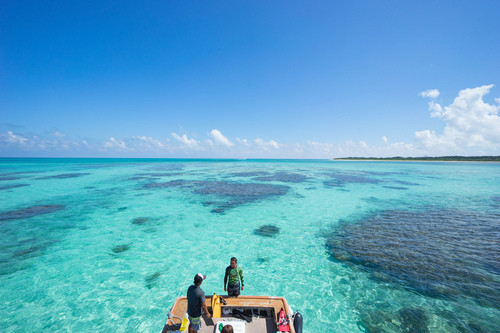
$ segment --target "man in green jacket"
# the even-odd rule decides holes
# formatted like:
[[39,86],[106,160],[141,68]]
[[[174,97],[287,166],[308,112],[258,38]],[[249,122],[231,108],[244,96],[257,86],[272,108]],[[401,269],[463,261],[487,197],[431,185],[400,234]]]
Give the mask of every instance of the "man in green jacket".
[[[225,272],[224,281],[224,291],[228,291],[228,296],[232,296],[236,297],[240,295],[240,279],[241,281],[241,289],[243,292],[244,286],[244,281],[243,272],[241,268],[237,264],[237,258],[231,257],[230,265],[226,268]],[[226,287],[227,284],[227,289]]]

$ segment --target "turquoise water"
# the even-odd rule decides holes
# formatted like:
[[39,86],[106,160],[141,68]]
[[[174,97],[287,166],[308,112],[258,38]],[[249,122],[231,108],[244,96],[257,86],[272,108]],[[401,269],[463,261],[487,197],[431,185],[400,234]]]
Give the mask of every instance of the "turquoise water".
[[175,298],[184,293],[198,271],[208,276],[202,287],[207,294],[223,292],[223,274],[231,256],[237,256],[245,274],[245,294],[285,296],[293,309],[303,313],[306,332],[498,332],[500,322],[500,163],[437,163],[244,160],[0,159],[0,332],[46,331],[159,332]]

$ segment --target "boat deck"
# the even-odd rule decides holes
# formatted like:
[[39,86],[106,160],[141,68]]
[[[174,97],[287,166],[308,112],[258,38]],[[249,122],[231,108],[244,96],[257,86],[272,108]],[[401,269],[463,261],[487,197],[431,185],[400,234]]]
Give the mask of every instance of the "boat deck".
[[[208,319],[204,314],[202,318],[202,328],[197,332],[204,333],[209,333],[220,332],[215,328],[222,323],[230,323],[233,327],[235,333],[276,333],[278,330],[276,321],[278,312],[283,308],[287,317],[291,320],[292,314],[287,302],[283,297],[257,296],[248,296],[230,297],[222,295],[227,304],[222,305],[222,313],[220,318],[213,318]],[[170,311],[172,315],[179,318],[183,318],[187,310],[187,297],[179,297]],[[211,306],[212,300],[212,296],[206,296],[206,302],[209,312],[213,312]],[[246,321],[236,315],[237,312],[244,314],[251,322]],[[290,327],[291,333],[296,333],[291,322]],[[164,328],[163,332],[170,332]]]
[[216,333],[220,332],[215,328],[221,323],[227,323],[232,325],[235,333],[264,333],[262,332],[276,333],[278,330],[274,320],[270,318],[260,318],[254,317],[251,323],[248,323],[240,319],[233,318],[229,317],[218,318],[212,319],[208,319],[204,315],[203,320],[202,328],[197,332],[202,333]]

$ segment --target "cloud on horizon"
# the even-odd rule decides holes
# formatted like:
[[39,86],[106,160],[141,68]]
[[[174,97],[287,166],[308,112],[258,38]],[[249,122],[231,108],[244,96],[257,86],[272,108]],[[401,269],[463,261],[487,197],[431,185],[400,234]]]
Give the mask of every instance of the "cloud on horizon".
[[[500,118],[498,114],[500,109],[500,105],[491,105],[484,102],[483,97],[490,92],[494,85],[486,85],[478,87],[461,90],[451,105],[443,107],[439,103],[429,102],[429,109],[433,118],[440,118],[446,123],[442,135],[430,130],[415,131],[415,138],[427,149],[439,152],[450,152],[464,154],[481,152],[479,154],[498,153],[500,145]],[[495,99],[496,102],[500,104],[500,99]]]
[[210,137],[218,144],[220,144],[227,147],[231,147],[234,146],[234,143],[233,143],[222,134],[219,130],[215,129],[213,129],[209,134]]
[[126,151],[128,150],[126,143],[120,140],[115,139],[114,137],[110,137],[108,141],[104,143],[104,148],[108,149],[116,149]]
[[265,150],[268,151],[272,149],[280,149],[280,144],[277,142],[273,140],[267,141],[267,142],[260,138],[258,138],[254,140],[255,144]]
[[[381,141],[371,143],[366,140],[348,140],[338,143],[312,141],[289,143],[281,143],[273,139],[265,140],[261,138],[250,139],[237,137],[232,141],[216,128],[206,133],[206,138],[195,138],[185,133],[181,135],[174,132],[170,133],[171,138],[160,139],[144,135],[133,136],[126,138],[110,137],[104,141],[90,138],[73,140],[63,132],[57,131],[44,135],[37,135],[15,132],[11,130],[0,134],[0,156],[56,156],[162,157],[278,158],[327,158],[352,156],[379,157],[399,156],[476,155],[500,155],[500,98],[495,99],[496,105],[485,103],[483,97],[489,93],[494,85],[485,85],[480,87],[461,90],[450,105],[444,106],[434,101],[429,102],[430,117],[442,120],[444,124],[442,133],[427,129],[413,132],[414,142],[410,143],[399,140],[391,142],[386,135],[381,135]],[[423,98],[435,98],[440,95],[437,88],[419,93]]]
[[28,139],[20,135],[17,135],[12,132],[13,131],[8,131],[6,134],[2,135],[2,139],[7,143],[16,144],[20,144],[18,145],[24,146],[28,144]]
[[180,136],[172,131],[171,136],[173,137],[179,142],[191,148],[198,148],[200,142],[194,139],[189,139],[186,134],[184,134],[181,136]]

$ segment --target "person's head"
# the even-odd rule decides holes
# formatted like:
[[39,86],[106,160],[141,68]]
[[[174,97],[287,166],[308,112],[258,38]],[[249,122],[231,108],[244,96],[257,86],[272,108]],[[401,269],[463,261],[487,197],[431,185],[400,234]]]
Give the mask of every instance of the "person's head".
[[226,325],[222,328],[221,333],[234,333],[233,328],[231,325]]
[[201,283],[202,283],[205,278],[206,280],[206,276],[200,273],[199,273],[195,275],[194,280],[194,284],[197,286],[201,285]]
[[230,261],[230,265],[233,269],[234,268],[237,266],[237,259],[236,257],[232,257]]

